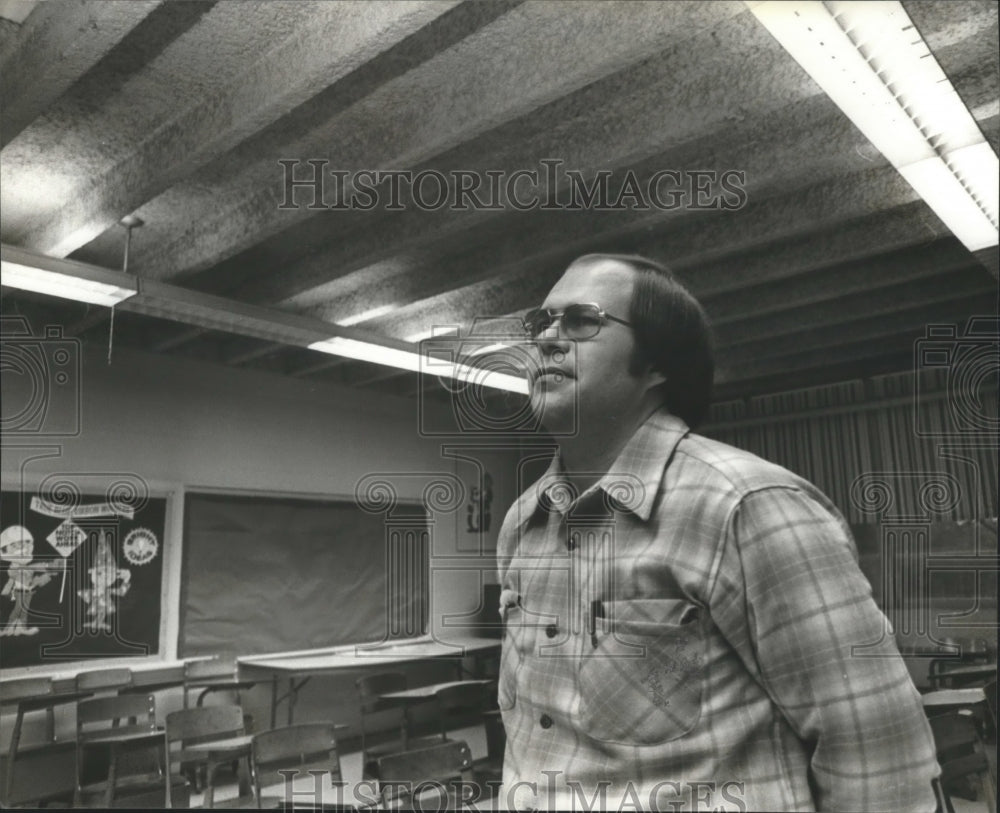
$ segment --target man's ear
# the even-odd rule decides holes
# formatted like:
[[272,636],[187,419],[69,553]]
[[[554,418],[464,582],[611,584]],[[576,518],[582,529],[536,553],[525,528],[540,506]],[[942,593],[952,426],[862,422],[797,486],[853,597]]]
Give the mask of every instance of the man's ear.
[[664,389],[663,385],[668,381],[666,375],[654,369],[649,364],[644,374],[646,382],[646,390],[651,391],[657,388]]

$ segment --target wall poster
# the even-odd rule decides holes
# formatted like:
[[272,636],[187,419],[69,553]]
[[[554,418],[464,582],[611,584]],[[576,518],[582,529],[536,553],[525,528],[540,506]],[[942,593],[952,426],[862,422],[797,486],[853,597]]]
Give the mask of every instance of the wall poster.
[[78,490],[38,493],[4,489],[0,495],[0,668],[6,669],[46,665],[59,666],[62,662],[111,657],[148,656],[159,651],[164,537],[168,499],[151,497],[132,488],[100,494],[82,494]]

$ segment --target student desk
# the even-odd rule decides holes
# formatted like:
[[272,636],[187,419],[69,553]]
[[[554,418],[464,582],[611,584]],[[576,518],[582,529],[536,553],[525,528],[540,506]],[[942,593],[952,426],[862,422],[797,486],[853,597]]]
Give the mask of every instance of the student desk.
[[[0,681],[0,705],[14,707],[15,718],[0,792],[5,804],[12,804],[15,794],[15,764],[21,754],[20,742],[24,716],[34,712],[45,711],[45,740],[42,747],[56,745],[54,710],[59,706],[73,704],[82,699],[89,698],[99,690],[78,691],[76,687],[76,673],[64,673],[55,677],[28,677]],[[118,690],[124,692],[153,692],[182,685],[184,681],[184,663],[179,661],[139,664],[131,668],[131,683]],[[49,790],[58,790],[56,781]]]
[[[73,689],[62,687],[57,691],[53,686],[51,680],[45,679],[46,686],[41,682],[22,694],[15,685],[19,681],[11,681],[8,689],[0,690],[0,704],[16,706],[16,717],[12,732],[3,779],[2,797],[5,805],[14,806],[14,786],[15,764],[18,758],[22,725],[25,714],[37,711],[46,711],[46,745],[55,744],[54,709],[61,705],[73,703],[91,696],[92,692],[78,692]],[[21,681],[23,685],[30,681]]]
[[409,705],[419,703],[433,698],[438,690],[461,685],[487,685],[493,681],[486,679],[476,679],[472,680],[466,680],[445,682],[417,687],[411,689],[381,694],[380,698],[391,700]]
[[953,689],[962,688],[968,684],[979,685],[987,683],[990,678],[995,678],[997,674],[997,663],[989,663],[962,665],[950,669],[933,668],[936,662],[932,661],[929,676],[929,680],[932,686],[944,689]]
[[[278,704],[287,699],[287,721],[290,726],[294,719],[294,708],[298,693],[312,677],[354,670],[380,669],[402,663],[443,659],[456,659],[460,678],[462,674],[461,658],[471,655],[475,660],[474,672],[480,672],[482,659],[496,657],[502,644],[499,639],[456,635],[445,641],[434,640],[429,637],[374,645],[361,645],[237,658],[240,680],[270,680],[272,684],[271,711],[271,728],[276,727]],[[288,692],[279,697],[279,684],[281,680],[288,680]]]
[[457,686],[477,686],[484,687],[494,681],[484,679],[464,680],[439,683],[421,686],[410,689],[393,692],[384,693],[380,695],[381,699],[390,701],[403,706],[406,717],[406,723],[402,743],[405,751],[407,738],[406,732],[410,730],[410,709],[414,706],[426,703],[435,698],[439,690]]

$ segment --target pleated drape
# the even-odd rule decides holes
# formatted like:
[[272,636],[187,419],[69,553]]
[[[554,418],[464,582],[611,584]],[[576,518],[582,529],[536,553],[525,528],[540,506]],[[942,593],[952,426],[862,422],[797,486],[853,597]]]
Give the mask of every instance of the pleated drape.
[[904,517],[928,521],[980,519],[997,516],[997,392],[986,384],[978,390],[949,380],[948,371],[925,370],[918,374],[906,373],[721,403],[713,406],[710,423],[701,430],[704,434],[750,451],[802,475],[825,491],[852,524],[877,522]]

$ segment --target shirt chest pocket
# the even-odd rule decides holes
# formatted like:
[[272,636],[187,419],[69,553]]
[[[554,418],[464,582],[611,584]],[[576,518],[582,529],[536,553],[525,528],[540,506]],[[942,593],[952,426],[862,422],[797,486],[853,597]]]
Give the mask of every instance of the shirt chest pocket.
[[706,641],[703,610],[688,601],[671,599],[604,602],[603,617],[596,619],[594,637],[582,659],[578,675],[580,725],[588,735],[598,740],[628,744],[655,744],[679,738],[692,729],[700,718],[705,679]]

